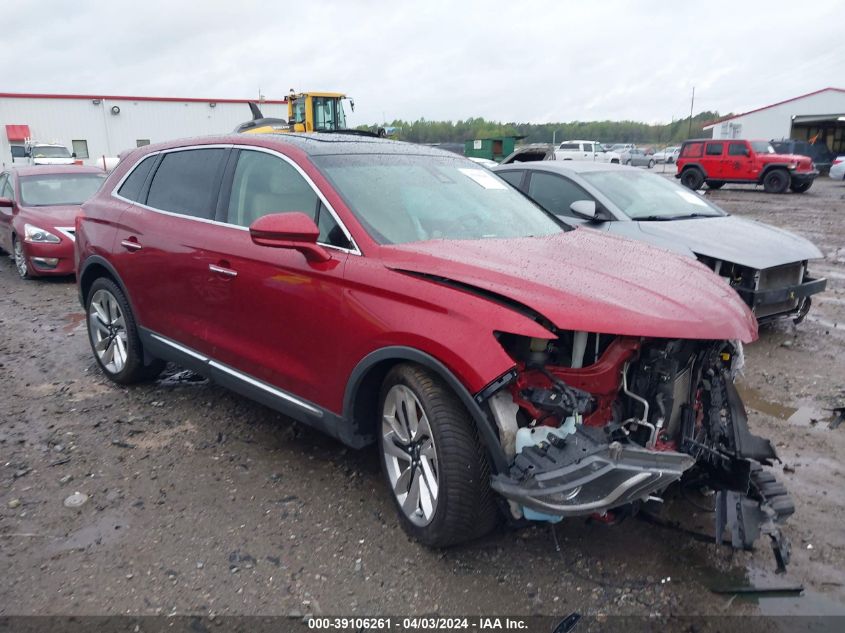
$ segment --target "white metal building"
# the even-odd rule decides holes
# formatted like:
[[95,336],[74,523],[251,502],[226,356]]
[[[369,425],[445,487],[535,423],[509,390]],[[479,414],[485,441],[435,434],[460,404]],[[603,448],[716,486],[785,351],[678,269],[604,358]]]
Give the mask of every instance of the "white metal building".
[[830,87],[743,113],[722,118],[712,122],[704,127],[704,131],[711,130],[713,139],[737,138],[766,140],[788,138],[807,140],[814,138],[824,141],[833,152],[845,154],[845,89]]
[[[0,166],[11,165],[15,154],[14,164],[24,164],[23,147],[25,139],[63,144],[86,164],[92,164],[102,156],[114,157],[126,150],[139,146],[178,138],[231,132],[239,124],[252,118],[246,99],[201,99],[197,98],[32,94],[0,93]],[[260,103],[263,115],[287,120],[287,102],[283,100],[265,100]]]

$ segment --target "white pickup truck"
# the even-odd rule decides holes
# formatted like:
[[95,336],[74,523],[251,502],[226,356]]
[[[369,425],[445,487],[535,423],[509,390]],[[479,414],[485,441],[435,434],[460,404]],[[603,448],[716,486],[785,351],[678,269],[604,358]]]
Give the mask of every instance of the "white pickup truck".
[[44,143],[27,140],[25,146],[26,155],[30,165],[73,165],[76,161],[76,156],[73,154],[63,145],[55,143]]
[[612,163],[620,163],[620,156],[617,152],[606,151],[598,141],[573,140],[562,142],[554,152],[556,160],[569,160],[588,161]]

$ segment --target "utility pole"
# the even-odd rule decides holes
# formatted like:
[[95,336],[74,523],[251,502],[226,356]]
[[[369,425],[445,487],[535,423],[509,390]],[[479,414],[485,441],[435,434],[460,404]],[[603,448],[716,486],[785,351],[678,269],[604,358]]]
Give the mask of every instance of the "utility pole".
[[693,85],[692,90],[692,94],[690,112],[690,116],[688,132],[688,138],[691,138],[691,132],[693,112],[694,102],[695,91],[695,87]]
[[554,130],[553,133],[553,138],[552,145],[555,146],[556,142],[556,130]]

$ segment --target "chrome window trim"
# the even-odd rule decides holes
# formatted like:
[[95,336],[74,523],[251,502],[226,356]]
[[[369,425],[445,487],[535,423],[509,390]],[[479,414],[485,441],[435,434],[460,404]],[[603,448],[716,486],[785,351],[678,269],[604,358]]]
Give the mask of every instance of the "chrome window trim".
[[155,151],[147,154],[122,176],[111,192],[111,196],[129,204],[154,212],[170,216],[243,231],[248,231],[249,229],[236,224],[214,220],[159,209],[129,199],[119,195],[118,191],[125,181],[143,161],[150,157],[180,151],[185,151],[199,149],[231,149],[235,148],[247,151],[260,151],[278,157],[292,166],[312,189],[323,205],[330,213],[354,248],[347,248],[321,242],[318,242],[321,246],[361,257],[362,253],[345,225],[341,220],[332,206],[313,181],[301,167],[289,157],[275,150],[246,144],[210,144],[208,145],[197,145],[183,146]]

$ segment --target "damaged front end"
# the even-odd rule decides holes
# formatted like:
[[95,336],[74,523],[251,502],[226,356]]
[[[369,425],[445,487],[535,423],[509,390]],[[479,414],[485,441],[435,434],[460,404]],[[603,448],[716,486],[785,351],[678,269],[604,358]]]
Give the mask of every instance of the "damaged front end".
[[492,476],[491,487],[506,499],[513,517],[556,522],[565,517],[603,515],[623,508],[636,510],[644,502],[658,498],[670,484],[684,478],[717,493],[715,538],[717,542],[730,535],[733,546],[748,549],[762,533],[771,537],[780,570],[789,560],[789,546],[777,527],[795,510],[785,490],[763,467],[778,458],[769,441],[750,434],[744,407],[732,381],[743,360],[740,344],[682,339],[644,339],[583,332],[559,332],[556,340],[539,339],[499,333],[498,340],[516,362],[515,368],[476,396],[495,422],[508,467]]

